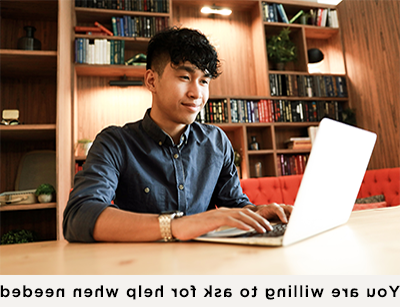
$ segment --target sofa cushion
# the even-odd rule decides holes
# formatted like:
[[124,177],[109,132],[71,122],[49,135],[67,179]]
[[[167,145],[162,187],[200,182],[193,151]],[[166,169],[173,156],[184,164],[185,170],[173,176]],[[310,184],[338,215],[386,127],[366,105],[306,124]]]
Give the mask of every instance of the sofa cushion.
[[385,200],[389,206],[395,206],[400,204],[400,168],[385,168],[387,169],[368,170],[365,175],[357,198],[362,198],[369,197],[375,195],[385,195]]
[[291,176],[286,176],[278,177],[280,182],[280,186],[282,187],[282,196],[283,202],[284,204],[293,205],[297,196],[297,192],[298,192],[303,175],[289,175]]
[[280,183],[277,177],[263,177],[261,178],[257,178],[245,179],[241,180],[241,184],[243,191],[249,198],[252,203],[256,205],[267,204],[274,202],[279,203],[283,203]]

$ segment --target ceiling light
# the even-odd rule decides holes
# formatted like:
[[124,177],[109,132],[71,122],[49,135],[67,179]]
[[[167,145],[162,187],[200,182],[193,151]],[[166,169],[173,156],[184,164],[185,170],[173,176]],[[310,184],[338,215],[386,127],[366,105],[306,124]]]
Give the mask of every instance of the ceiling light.
[[202,13],[207,14],[216,14],[228,16],[229,15],[232,13],[232,10],[227,8],[223,8],[215,6],[211,6],[211,7],[208,6],[204,6],[201,10]]

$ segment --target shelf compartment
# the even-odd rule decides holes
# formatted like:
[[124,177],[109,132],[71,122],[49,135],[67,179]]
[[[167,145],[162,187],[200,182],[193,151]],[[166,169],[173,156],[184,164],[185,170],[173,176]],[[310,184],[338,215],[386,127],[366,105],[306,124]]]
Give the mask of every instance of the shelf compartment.
[[308,137],[308,132],[307,128],[313,125],[310,123],[304,123],[305,125],[294,124],[283,126],[278,126],[274,127],[275,129],[275,133],[276,149],[278,154],[290,154],[300,152],[308,152],[311,150],[299,150],[287,149],[285,141],[292,137]]
[[4,205],[0,206],[0,211],[10,211],[29,210],[48,209],[56,208],[56,204],[55,202],[51,202],[49,203],[44,203],[28,204],[24,204]]
[[3,77],[32,76],[56,76],[57,66],[57,51],[39,51],[17,50],[4,49],[0,51],[1,72]]
[[249,169],[250,177],[252,178],[256,178],[256,164],[260,162],[261,164],[261,177],[274,176],[275,176],[275,161],[274,156],[271,152],[271,154],[253,155],[249,155]]
[[126,75],[127,77],[131,77],[143,79],[144,78],[144,74],[146,70],[145,66],[117,65],[107,65],[85,64],[75,64],[75,70],[78,76],[86,76],[109,77],[120,77]]
[[45,125],[26,125],[4,126],[0,126],[1,141],[19,141],[34,140],[38,141],[49,140],[55,140],[56,136],[56,124],[49,124]]
[[[286,70],[291,71],[308,72],[307,61],[307,57],[306,50],[305,41],[303,37],[303,32],[302,27],[283,23],[265,23],[264,26],[266,41],[270,37],[279,34],[285,28],[289,27],[291,32],[289,36],[292,42],[296,45],[298,53],[297,58],[299,59],[294,62],[288,62],[285,67]],[[268,67],[273,69],[274,65],[269,59],[268,62]]]
[[252,152],[253,153],[258,151],[256,150],[250,150],[250,143],[252,142],[252,138],[254,135],[256,139],[259,144],[259,151],[270,150],[274,149],[273,148],[273,141],[272,136],[271,127],[269,124],[268,126],[258,125],[252,126],[248,125],[246,126],[247,136],[247,145],[249,150],[248,153]]

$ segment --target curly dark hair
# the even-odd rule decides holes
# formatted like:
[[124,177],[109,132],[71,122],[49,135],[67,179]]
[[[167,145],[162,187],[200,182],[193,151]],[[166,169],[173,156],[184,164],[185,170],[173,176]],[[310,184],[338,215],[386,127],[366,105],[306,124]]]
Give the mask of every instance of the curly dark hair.
[[200,33],[199,31],[186,28],[179,28],[173,27],[158,33],[150,40],[147,50],[147,69],[153,69],[161,76],[166,65],[169,61],[174,65],[178,65],[181,63],[188,61],[202,71],[207,73],[212,78],[217,78],[220,74],[220,62],[216,50],[210,43],[204,34]]

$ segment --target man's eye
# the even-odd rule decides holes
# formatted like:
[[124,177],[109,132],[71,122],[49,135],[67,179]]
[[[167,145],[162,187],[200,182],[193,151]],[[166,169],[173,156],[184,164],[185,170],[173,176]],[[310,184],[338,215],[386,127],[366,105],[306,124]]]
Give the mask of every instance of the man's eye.
[[209,81],[207,80],[202,80],[201,83],[205,85],[208,85],[209,83]]
[[187,76],[181,76],[181,78],[185,80],[189,80],[189,77]]

